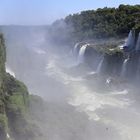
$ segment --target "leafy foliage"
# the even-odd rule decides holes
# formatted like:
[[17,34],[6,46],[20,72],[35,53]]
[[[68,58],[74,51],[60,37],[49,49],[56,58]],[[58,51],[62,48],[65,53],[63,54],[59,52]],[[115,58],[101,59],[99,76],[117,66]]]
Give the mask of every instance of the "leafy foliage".
[[[68,39],[70,38],[74,40],[76,39],[79,40],[89,39],[96,38],[116,37],[119,36],[126,36],[131,29],[134,28],[139,28],[140,30],[140,5],[131,6],[129,5],[121,5],[117,8],[108,8],[106,7],[102,9],[100,8],[96,10],[93,10],[83,11],[80,13],[75,14],[67,16],[64,20],[67,26],[67,28],[71,28],[73,30],[69,30],[70,37]],[[62,23],[62,19],[59,21],[55,22],[52,26],[57,32],[58,35],[59,33],[59,36],[57,35],[58,38],[61,38],[60,34],[63,33],[64,29],[65,28],[57,25],[61,23]],[[59,30],[56,30],[58,28],[59,26]],[[55,35],[56,32],[54,32]]]

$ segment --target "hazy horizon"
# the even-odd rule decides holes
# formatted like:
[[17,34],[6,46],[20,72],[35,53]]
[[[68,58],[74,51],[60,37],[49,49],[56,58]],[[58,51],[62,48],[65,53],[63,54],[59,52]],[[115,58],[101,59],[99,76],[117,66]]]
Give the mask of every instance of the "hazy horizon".
[[59,0],[59,2],[57,2],[57,5],[55,0],[41,0],[43,1],[35,0],[29,0],[31,1],[25,0],[21,1],[15,0],[0,0],[0,16],[1,20],[0,21],[0,25],[48,25],[54,22],[55,20],[63,18],[70,14],[77,13],[78,13],[84,10],[91,10],[99,8],[108,7],[117,7],[121,4],[127,4],[132,5],[139,4],[139,0],[114,0],[110,1],[106,0],[98,1],[84,0],[84,1],[79,0],[75,1],[71,0],[72,1]]

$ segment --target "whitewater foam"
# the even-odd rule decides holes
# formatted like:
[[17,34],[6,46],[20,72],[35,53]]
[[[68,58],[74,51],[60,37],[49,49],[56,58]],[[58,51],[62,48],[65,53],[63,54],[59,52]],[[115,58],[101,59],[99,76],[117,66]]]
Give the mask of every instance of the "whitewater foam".
[[[80,87],[81,92],[76,92],[78,93],[73,95],[73,96],[74,97],[69,100],[69,102],[70,104],[76,107],[82,111],[88,114],[91,120],[91,117],[93,114],[94,111],[94,115],[97,109],[101,109],[105,108],[105,106],[117,107],[118,108],[123,108],[129,105],[130,104],[129,101],[124,100],[120,100],[116,98],[112,97],[110,96],[112,95],[103,95],[93,92],[92,93],[88,92],[88,90],[83,88],[81,89]],[[92,119],[95,120],[97,120],[97,113],[95,118],[95,114]],[[98,115],[98,119],[99,121],[99,117]]]
[[50,76],[59,81],[60,82],[61,82],[66,85],[69,84],[71,83],[69,82],[76,82],[81,81],[84,79],[81,77],[74,77],[69,75],[63,71],[62,70],[59,66],[56,65],[58,65],[55,60],[52,59],[51,61],[47,63],[46,68],[46,75]]
[[128,91],[129,90],[125,89],[121,91],[113,91],[112,94],[115,95],[127,95],[128,93]]
[[117,90],[113,97],[111,93],[106,95],[92,91],[88,88],[84,82],[84,79],[81,77],[74,77],[64,72],[54,58],[51,58],[51,59],[47,65],[46,66],[46,74],[54,78],[65,85],[66,85],[69,87],[69,91],[71,94],[71,96],[68,102],[73,106],[88,114],[90,117],[91,118],[90,114],[92,114],[94,120],[99,120],[99,118],[92,112],[94,112],[98,109],[102,109],[103,108],[107,105],[114,107],[122,108],[129,105],[129,101],[123,100],[122,100],[115,98],[115,94],[125,94],[126,91],[121,92],[117,92]]
[[[113,114],[116,114],[113,112],[113,111],[120,112],[116,110],[122,110],[122,112],[128,109],[132,102],[127,98],[124,96],[129,93],[128,92],[127,88],[121,91],[114,91],[107,94],[98,93],[92,90],[84,83],[85,81],[83,78],[79,77],[74,77],[66,73],[63,69],[58,63],[56,59],[53,58],[52,57],[46,66],[46,74],[56,79],[63,84],[68,87],[68,91],[70,96],[68,98],[68,102],[71,106],[75,107],[76,110],[80,112],[84,112],[88,117],[89,120],[91,120],[105,124],[105,125],[114,127],[120,135],[122,139],[123,140],[130,140],[134,139],[135,140],[139,140],[139,135],[138,131],[139,127],[132,127],[127,124],[125,124],[120,118],[120,122],[119,123],[119,118],[118,121],[116,116],[115,120]],[[112,114],[109,116],[105,114],[104,116],[102,112],[100,115],[99,111],[107,113],[106,111],[109,109],[110,109],[114,110],[110,112],[108,113]],[[118,95],[123,95],[123,98],[122,96],[118,98],[117,99]],[[130,111],[130,113],[132,113],[133,114],[134,113]],[[136,138],[133,136],[136,135]]]

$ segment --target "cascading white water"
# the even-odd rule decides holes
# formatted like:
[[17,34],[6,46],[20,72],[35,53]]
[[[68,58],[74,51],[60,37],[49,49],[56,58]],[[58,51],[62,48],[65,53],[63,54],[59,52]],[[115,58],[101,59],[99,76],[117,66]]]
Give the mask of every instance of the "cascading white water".
[[129,58],[126,58],[123,63],[122,68],[121,76],[124,76],[126,72],[127,62],[128,64]]
[[[41,69],[34,69],[34,67],[28,67],[25,65],[24,67],[28,69],[29,73],[21,68],[21,75],[26,74],[28,79],[23,80],[28,84],[29,79],[33,83],[30,87],[36,92],[30,92],[43,96],[43,98],[49,100],[47,103],[47,115],[42,118],[44,126],[40,125],[45,132],[49,139],[56,140],[76,140],[86,140],[84,139],[93,140],[93,139],[100,140],[139,140],[140,136],[139,129],[140,131],[140,118],[139,99],[135,93],[135,90],[131,91],[134,93],[127,94],[130,89],[123,90],[109,91],[105,92],[96,90],[96,85],[98,84],[96,76],[91,79],[87,79],[84,76],[74,75],[69,72],[71,70],[67,69],[67,65],[71,65],[71,63],[67,63],[67,59],[64,55],[69,53],[68,52],[64,52],[57,55],[54,50],[49,48],[49,53],[44,53],[40,52],[36,53],[36,57],[29,55],[34,61],[33,65],[38,66],[43,61],[40,59],[40,55],[46,56],[47,62],[42,63],[47,65],[41,65]],[[82,48],[83,47],[81,44],[81,51],[79,51],[80,44],[79,46],[75,46],[75,51],[77,47],[77,55],[78,51],[83,61],[86,49],[86,47]],[[100,58],[100,61],[97,67],[98,74],[101,71],[104,59],[105,58]],[[106,84],[113,83],[114,79],[110,77],[106,79]],[[24,54],[23,57],[29,64],[28,59]],[[20,57],[24,51],[20,51]],[[99,87],[102,89],[102,82]],[[34,58],[38,58],[36,63]],[[126,64],[128,60],[125,60],[124,63]],[[90,74],[94,74],[93,70]],[[7,134],[7,138],[11,136]],[[70,56],[69,60],[70,59],[74,60]],[[72,105],[72,108],[69,108],[69,106]],[[27,76],[30,74],[32,76]],[[16,61],[19,59],[15,59]],[[79,72],[79,68],[77,71]]]
[[79,44],[80,43],[76,43],[73,50],[73,54],[76,55],[77,55],[78,52],[77,51]]
[[138,38],[136,45],[136,50],[140,50],[140,32]]
[[132,29],[129,33],[128,38],[125,44],[125,46],[130,47],[128,48],[133,48],[135,44],[135,31],[132,31]]
[[104,61],[104,57],[102,57],[101,60],[100,59],[98,66],[97,64],[97,69],[94,71],[89,72],[88,75],[93,75],[98,73],[98,75],[101,71],[102,66]]
[[96,73],[100,73],[104,59],[104,58],[103,56],[99,63],[97,67]]
[[14,77],[15,77],[15,73],[7,66],[6,67],[6,72],[13,76]]
[[10,139],[10,136],[8,132],[6,135],[7,139]]
[[84,44],[86,45],[83,45],[80,49],[78,57],[78,62],[79,64],[84,62],[84,57],[86,49],[89,44]]

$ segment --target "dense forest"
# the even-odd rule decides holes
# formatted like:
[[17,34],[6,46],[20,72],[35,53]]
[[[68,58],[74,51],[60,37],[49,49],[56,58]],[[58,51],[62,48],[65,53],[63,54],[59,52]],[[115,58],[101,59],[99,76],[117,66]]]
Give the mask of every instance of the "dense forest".
[[108,8],[106,7],[102,9],[100,8],[96,10],[93,10],[83,11],[80,13],[75,14],[71,15],[68,16],[64,19],[59,20],[53,23],[50,29],[51,33],[56,40],[58,40],[58,37],[61,41],[72,40],[82,40],[95,38],[99,38],[118,37],[122,37],[127,35],[129,31],[133,28],[140,28],[140,5],[131,6],[129,5],[121,5],[117,8]]

